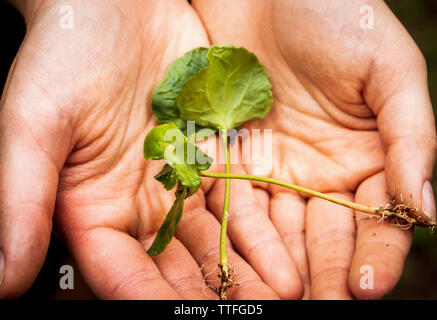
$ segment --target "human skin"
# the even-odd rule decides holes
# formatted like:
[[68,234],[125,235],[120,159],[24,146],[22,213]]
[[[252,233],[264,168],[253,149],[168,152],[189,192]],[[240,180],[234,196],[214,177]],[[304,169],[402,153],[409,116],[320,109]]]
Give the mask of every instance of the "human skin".
[[[59,27],[60,1],[15,2],[25,17],[27,25],[26,37],[13,65],[1,100],[0,117],[0,246],[4,258],[3,282],[0,286],[0,298],[19,296],[29,287],[43,263],[54,219],[56,233],[68,246],[87,282],[98,297],[132,299],[215,298],[213,293],[202,286],[204,274],[209,279],[217,279],[213,267],[218,263],[219,215],[223,193],[223,182],[205,179],[200,192],[188,200],[174,240],[162,254],[151,259],[145,252],[172,201],[171,192],[165,192],[153,178],[163,164],[144,161],[142,154],[143,138],[155,124],[149,106],[153,87],[162,79],[169,64],[191,48],[209,45],[208,37],[218,43],[221,37],[206,15],[219,3],[209,2],[209,9],[196,4],[209,33],[207,34],[195,12],[185,1],[75,1],[69,3],[75,11],[75,30],[64,30]],[[230,262],[238,272],[237,280],[241,285],[229,291],[229,299],[273,298],[300,298],[305,284],[308,298],[308,279],[298,275],[308,273],[306,258],[307,250],[312,274],[325,265],[333,266],[312,282],[312,298],[324,297],[316,291],[325,288],[325,297],[343,298],[347,287],[349,249],[356,242],[352,231],[351,212],[313,200],[308,201],[293,194],[253,187],[249,182],[233,182],[231,187],[239,193],[232,197],[229,226]],[[355,200],[368,204],[385,202],[385,187],[379,176],[359,184],[384,168],[381,146],[375,142],[376,131],[360,143],[343,145],[341,157],[348,159],[346,170],[330,167],[328,157],[315,158],[312,148],[290,153],[310,129],[320,134],[319,122],[292,114],[285,118],[300,125],[285,125],[278,121],[278,114],[311,105],[311,99],[303,100],[304,92],[294,85],[289,87],[279,78],[292,79],[294,73],[284,64],[273,67],[274,59],[266,59],[274,52],[259,50],[259,42],[248,42],[243,45],[256,53],[267,67],[273,83],[276,102],[267,120],[250,125],[259,128],[273,128],[282,132],[284,145],[275,145],[275,154],[280,154],[283,171],[271,173],[276,177],[314,187],[314,182],[291,178],[291,173],[316,178],[333,185],[326,189],[350,196],[360,184]],[[374,258],[376,294],[368,297],[375,297],[396,283],[412,234],[365,219],[357,231],[357,243],[377,227],[375,242],[389,239],[389,251],[381,252],[383,245],[368,245],[368,254]],[[433,160],[431,150],[435,136],[431,135],[423,148],[410,149],[410,144],[423,141],[416,138],[404,147],[417,153],[414,162],[407,162],[416,168],[399,174],[423,172],[420,180],[428,179]],[[407,121],[418,121],[420,131],[432,128],[428,97],[424,85],[424,70],[418,73],[417,90],[423,94],[424,105],[416,103],[421,114]],[[327,116],[325,107],[313,101],[312,108],[332,129],[325,131],[328,137],[353,135]],[[408,106],[397,110],[404,120],[412,117]],[[243,23],[238,28],[246,41],[250,38]],[[238,39],[225,37],[224,43],[244,44]],[[379,272],[383,263],[391,267],[387,275]],[[305,246],[301,226],[306,227],[306,241],[314,244]],[[302,129],[301,136],[297,133],[288,133],[285,128]],[[294,103],[279,103],[296,94]],[[338,258],[327,257],[328,250],[335,251]],[[356,143],[362,133],[349,138]],[[363,154],[361,150],[365,141],[369,143]],[[328,176],[329,171],[338,173],[338,177]],[[232,10],[243,15],[234,4]],[[309,175],[305,165],[314,169]],[[223,24],[224,14],[216,22]],[[317,240],[309,241],[311,235],[317,236]],[[210,170],[223,170],[218,165]],[[421,137],[417,129],[413,137]],[[346,187],[338,187],[343,179]],[[411,70],[421,70],[412,65]]]
[[[99,298],[124,299],[216,299],[215,295],[204,283],[204,273],[207,280],[217,280],[214,270],[219,260],[219,221],[207,210],[205,196],[214,181],[205,181],[202,190],[186,201],[185,213],[174,239],[163,253],[153,258],[145,254],[174,198],[171,192],[165,192],[153,176],[162,168],[162,162],[145,161],[142,154],[143,141],[148,132],[155,124],[150,107],[152,89],[162,79],[169,64],[187,51],[200,46],[209,46],[207,35],[193,8],[185,1],[139,1],[73,0],[68,3],[74,9],[74,29],[61,29],[59,22],[66,12],[60,12],[62,1],[16,1],[12,2],[24,15],[27,27],[26,35],[12,66],[0,102],[0,298],[14,298],[25,292],[31,285],[42,265],[47,251],[53,220],[56,234],[68,247],[87,283]],[[240,286],[229,292],[229,299],[275,298],[298,298],[301,291],[278,289],[280,281],[301,285],[291,260],[278,280],[267,276],[259,265],[246,263],[245,255],[265,257],[263,251],[252,247],[249,234],[246,239],[230,236],[229,243],[239,248],[239,254],[230,248],[231,262],[238,265]],[[277,234],[277,241],[272,247],[278,254],[269,257],[280,262],[288,250]],[[266,218],[259,225],[268,225],[262,235],[275,229]],[[251,207],[259,207],[254,198]]]
[[[332,0],[316,1],[268,0],[262,1],[194,0],[193,5],[204,23],[212,43],[217,45],[230,44],[246,47],[257,55],[268,71],[273,86],[274,104],[266,119],[250,123],[247,128],[273,129],[273,170],[268,176],[369,205],[384,206],[394,193],[398,200],[409,201],[435,222],[435,202],[430,184],[436,152],[436,139],[434,117],[428,92],[425,60],[412,39],[383,1],[350,1]],[[304,298],[324,299],[379,298],[391,291],[399,280],[412,239],[413,231],[404,231],[387,222],[381,223],[363,214],[314,198],[309,198],[264,184],[252,184],[253,190],[263,202],[263,208],[285,242],[302,279],[305,289]],[[363,16],[359,9],[364,5],[371,5],[374,12],[374,29],[360,29],[360,21]],[[360,281],[369,266],[373,269],[374,289],[361,288]],[[235,170],[251,174],[253,167],[246,165]],[[230,221],[229,232],[241,228]],[[222,181],[215,184],[218,194],[222,192]],[[218,216],[221,204],[211,205]],[[274,265],[267,263],[266,267],[273,269]]]

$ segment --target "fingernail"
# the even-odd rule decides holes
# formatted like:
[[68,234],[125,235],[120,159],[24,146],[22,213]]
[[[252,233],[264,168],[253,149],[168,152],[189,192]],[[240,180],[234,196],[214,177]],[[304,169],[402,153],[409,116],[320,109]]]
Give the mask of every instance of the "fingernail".
[[431,184],[430,181],[426,181],[424,184],[422,192],[422,210],[425,215],[433,222],[437,221],[436,220],[436,206],[433,189]]
[[4,276],[4,256],[2,251],[0,251],[0,286],[2,285]]

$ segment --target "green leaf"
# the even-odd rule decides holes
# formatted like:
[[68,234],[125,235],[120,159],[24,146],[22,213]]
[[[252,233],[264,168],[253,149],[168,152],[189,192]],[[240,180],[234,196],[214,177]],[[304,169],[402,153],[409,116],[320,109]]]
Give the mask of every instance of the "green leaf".
[[[181,87],[195,74],[208,66],[208,61],[206,55],[209,49],[200,47],[188,52],[182,57],[174,61],[169,67],[164,80],[155,87],[152,97],[152,109],[156,118],[160,124],[167,123],[174,123],[182,132],[186,133],[187,126],[185,120],[181,119],[179,109],[177,106],[176,100]],[[202,127],[196,126],[196,132]]]
[[201,183],[201,179],[198,174],[198,170],[207,170],[210,166],[213,160],[202,152],[198,147],[188,142],[187,138],[182,133],[172,122],[154,127],[146,137],[144,145],[144,155],[146,159],[153,160],[165,159],[174,172],[170,172],[169,170],[164,168],[158,176],[161,180],[160,181],[164,180],[164,186],[171,186],[174,181],[170,178],[172,174],[175,174],[182,185],[189,188],[188,195],[191,195],[198,190]]
[[160,172],[156,175],[153,177],[157,180],[160,181],[166,190],[170,190],[172,189],[176,186],[178,179],[177,175],[175,171],[170,165],[166,164]]
[[169,211],[162,225],[159,230],[155,239],[152,245],[147,252],[149,255],[154,256],[162,252],[167,246],[170,242],[174,234],[183,212],[184,200],[187,196],[188,192],[188,188],[183,186],[179,185],[175,193],[176,195],[176,199]]
[[212,46],[207,52],[208,67],[199,71],[182,86],[177,97],[177,104],[182,119],[194,121],[201,126],[219,129],[230,129],[239,127],[246,121],[254,119],[263,119],[268,112],[272,104],[272,90],[267,73],[254,54],[241,47],[225,46]]

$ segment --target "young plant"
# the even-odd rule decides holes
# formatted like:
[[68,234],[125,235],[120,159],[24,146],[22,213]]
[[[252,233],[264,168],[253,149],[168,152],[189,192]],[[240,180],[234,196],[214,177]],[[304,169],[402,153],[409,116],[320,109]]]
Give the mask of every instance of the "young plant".
[[[272,88],[266,71],[254,54],[241,47],[227,46],[213,46],[209,48],[196,48],[171,64],[163,81],[155,88],[152,98],[152,109],[160,125],[151,130],[144,143],[144,157],[149,160],[164,159],[167,163],[155,177],[168,191],[176,186],[176,200],[167,215],[148,253],[153,256],[162,252],[171,240],[182,214],[184,199],[197,191],[201,183],[201,177],[209,177],[226,179],[220,239],[220,260],[219,265],[221,283],[219,287],[214,288],[220,299],[226,299],[226,290],[235,284],[229,264],[226,247],[227,222],[229,213],[230,179],[242,179],[259,181],[274,184],[316,197],[360,211],[379,216],[384,220],[394,220],[401,229],[409,229],[415,225],[433,228],[436,225],[418,215],[418,208],[391,200],[385,207],[372,207],[332,197],[326,194],[270,178],[230,173],[230,151],[228,136],[229,130],[240,128],[246,121],[264,118],[272,104]],[[225,152],[225,173],[208,172],[212,159],[191,143],[199,139],[196,134],[202,127],[211,129],[210,133],[219,131]],[[194,121],[196,125],[194,134],[187,130],[187,121]]]
[[[159,230],[157,235],[152,245],[148,251],[148,255],[156,255],[163,251],[171,240],[174,234],[177,225],[182,215],[185,199],[195,193],[199,188],[202,180],[198,174],[199,170],[207,170],[210,166],[212,159],[204,154],[200,149],[188,142],[187,138],[181,132],[173,123],[158,126],[152,129],[147,136],[144,145],[144,154],[147,159],[154,160],[164,159],[167,163],[159,173],[154,178],[160,181],[166,190],[171,190],[177,185],[175,194],[176,199]],[[184,152],[192,148],[193,152]],[[200,163],[199,159],[203,160]]]

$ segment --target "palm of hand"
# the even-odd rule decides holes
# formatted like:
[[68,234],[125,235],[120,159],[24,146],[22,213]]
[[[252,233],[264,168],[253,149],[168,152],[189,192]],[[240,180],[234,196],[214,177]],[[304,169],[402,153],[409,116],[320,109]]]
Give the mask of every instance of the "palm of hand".
[[[359,4],[346,4],[340,1],[327,1],[317,5],[310,2],[276,1],[256,2],[244,1],[238,6],[225,2],[204,8],[200,2],[195,5],[205,23],[213,43],[241,45],[253,51],[266,67],[272,82],[274,95],[274,104],[266,119],[248,124],[249,129],[273,129],[273,166],[269,176],[321,191],[334,193],[338,196],[373,205],[383,205],[387,199],[387,188],[383,171],[385,155],[374,115],[378,110],[375,105],[371,111],[367,103],[382,99],[366,88],[378,46],[384,35],[360,29]],[[401,269],[389,270],[382,266],[382,261],[387,261],[387,253],[375,248],[385,243],[401,243],[408,250],[411,234],[407,233],[402,234],[388,225],[381,226],[361,214],[357,215],[358,232],[352,210],[344,209],[317,199],[306,200],[298,195],[288,193],[277,187],[269,187],[270,199],[264,201],[272,222],[285,242],[307,288],[304,297],[309,297],[311,284],[311,297],[316,298],[350,298],[353,294],[360,297],[377,297],[389,291],[399,276]],[[376,267],[381,286],[373,292],[365,292],[359,288],[359,268],[367,262],[365,255],[371,252],[381,263]],[[211,12],[227,12],[219,18],[211,19]],[[250,174],[256,166],[245,165],[245,170]],[[378,235],[372,239],[366,236],[365,232]],[[356,188],[361,188],[360,194],[355,195]],[[407,253],[402,248],[400,257]],[[393,31],[387,28],[387,37]]]
[[[160,165],[145,162],[142,153],[142,147],[146,133],[155,125],[149,105],[154,84],[159,81],[171,61],[192,48],[207,44],[205,34],[190,9],[181,2],[171,7],[166,7],[159,4],[142,8],[141,4],[129,9],[129,5],[112,8],[110,12],[110,23],[106,26],[99,22],[95,24],[99,29],[75,41],[88,49],[82,56],[77,57],[77,65],[71,67],[74,78],[78,77],[74,91],[75,105],[70,105],[66,111],[75,121],[73,140],[74,149],[69,154],[61,173],[58,194],[58,212],[61,220],[70,218],[69,210],[75,210],[67,224],[70,229],[71,223],[92,226],[93,215],[97,224],[107,223],[115,227],[128,230],[137,235],[147,233],[149,228],[161,220],[160,216],[149,219],[148,203],[152,204],[152,211],[161,211],[170,199],[154,198],[161,186],[150,179],[159,169]],[[179,22],[169,22],[162,19],[165,11],[170,15],[179,14]],[[104,205],[101,214],[96,212],[96,207],[110,200],[114,207]],[[129,10],[136,10],[137,14],[132,14]],[[186,24],[183,30],[179,24]]]
[[[80,82],[75,96],[81,97],[77,120],[79,124],[75,130],[75,148],[70,154],[61,172],[57,200],[56,221],[62,236],[66,238],[88,282],[98,296],[113,298],[169,298],[173,297],[202,298],[202,278],[198,268],[192,270],[194,260],[184,250],[182,256],[188,261],[187,266],[180,267],[174,264],[167,269],[160,267],[160,263],[169,264],[170,255],[158,258],[154,264],[145,252],[171,203],[171,194],[162,192],[162,187],[152,178],[160,169],[161,164],[146,162],[142,154],[142,147],[145,135],[155,124],[149,105],[154,84],[158,82],[170,62],[192,48],[207,45],[207,39],[193,11],[182,1],[168,6],[163,3],[133,8],[114,8],[109,28],[100,30],[105,33],[93,32],[90,39],[83,39],[85,46],[97,46],[98,50],[84,53],[84,57],[78,57],[79,64],[90,63],[81,70],[96,76],[88,82]],[[179,284],[184,274],[184,267],[189,269],[188,284]],[[89,259],[91,251],[101,259],[101,264]],[[195,200],[193,206],[202,207],[202,200]],[[133,14],[128,10],[137,10],[138,18]],[[162,279],[156,268],[161,269]],[[168,20],[161,18],[166,15]]]
[[[206,280],[217,280],[214,270],[219,260],[220,223],[206,208],[204,193],[210,189],[213,181],[205,179],[202,190],[186,201],[184,215],[173,240],[165,251],[152,259],[145,252],[171,203],[171,198],[153,178],[160,168],[160,164],[150,164],[142,158],[142,143],[147,132],[154,124],[149,106],[153,87],[163,76],[170,62],[192,48],[208,45],[207,37],[196,14],[185,0],[171,2],[119,1],[96,5],[75,3],[75,25],[73,31],[59,28],[59,7],[50,1],[43,3],[28,21],[29,29],[11,72],[0,117],[6,133],[1,135],[3,160],[9,164],[1,182],[4,192],[0,205],[7,210],[25,212],[32,211],[32,215],[10,214],[2,238],[6,248],[6,272],[0,290],[0,296],[18,296],[28,288],[42,265],[49,242],[54,208],[58,235],[64,239],[86,280],[98,297],[147,299],[154,298],[215,298],[214,293],[204,285],[203,270]],[[229,299],[278,298],[272,287],[280,288],[284,279],[290,279],[289,273],[278,277],[258,258],[260,250],[253,250],[249,236],[231,230],[231,242],[249,262],[244,261],[233,249],[228,250],[230,259],[241,274],[238,279],[240,286],[228,292]],[[247,219],[249,227],[255,223],[262,233],[273,230],[265,227],[266,218],[262,216],[264,225],[256,219]],[[245,190],[252,198],[245,197],[245,202],[256,208],[256,202],[250,189]],[[218,201],[211,201],[209,208],[219,217]],[[278,293],[287,298],[295,289],[286,288]],[[223,192],[219,192],[219,199],[223,200]],[[35,183],[44,184],[34,189]],[[19,153],[20,161],[14,159]]]
[[[207,37],[196,15],[189,5],[183,1],[169,3],[121,1],[97,5],[76,3],[74,7],[75,18],[73,31],[59,28],[59,6],[42,7],[32,19],[30,28],[17,59],[7,92],[12,102],[17,92],[38,106],[38,112],[30,110],[28,101],[18,108],[13,104],[6,104],[2,111],[17,118],[16,124],[26,122],[31,132],[32,149],[36,153],[30,161],[42,168],[31,177],[36,181],[46,181],[47,188],[32,193],[34,198],[32,208],[51,211],[54,203],[54,194],[57,189],[55,216],[56,232],[63,238],[75,257],[84,277],[99,297],[120,298],[148,298],[205,297],[201,290],[202,277],[197,264],[185,248],[179,244],[175,258],[170,254],[152,261],[145,252],[167,209],[171,198],[163,197],[162,187],[152,178],[159,171],[160,164],[150,165],[142,157],[142,147],[145,135],[155,123],[149,106],[153,87],[160,80],[170,62],[192,48],[208,45]],[[9,260],[19,255],[28,256],[27,248],[36,260],[43,261],[51,228],[51,218],[42,225],[34,224],[31,232],[37,234],[31,245],[42,249],[38,251],[23,245],[22,252],[10,251]],[[19,279],[20,270],[10,270],[2,289],[9,294],[23,290],[31,279]],[[22,262],[19,266],[29,274],[38,272],[38,265],[28,266]],[[180,274],[190,280],[179,284]],[[180,265],[165,260],[180,258]],[[192,206],[202,206],[200,197]],[[164,266],[171,265],[168,269],[160,266],[160,258]],[[8,201],[14,202],[15,197],[9,197]]]
[[[65,40],[87,49],[68,59],[74,62],[61,72],[70,75],[74,82],[68,88],[67,99],[75,103],[61,106],[68,119],[69,127],[65,130],[72,136],[61,141],[71,141],[67,148],[65,165],[61,156],[55,160],[61,168],[57,196],[55,218],[58,233],[66,242],[73,254],[86,280],[98,297],[106,298],[188,298],[195,299],[214,298],[215,294],[205,285],[202,272],[214,270],[218,261],[219,223],[206,208],[206,200],[201,190],[186,202],[184,218],[180,224],[175,238],[164,252],[152,259],[145,253],[172,202],[171,192],[163,192],[162,186],[152,178],[160,170],[162,163],[145,162],[142,153],[142,146],[146,133],[156,124],[149,107],[153,87],[162,77],[171,61],[193,48],[208,45],[207,37],[194,12],[185,1],[171,3],[154,3],[153,6],[141,4],[133,7],[122,2],[116,7],[105,10],[108,23],[96,22]],[[276,297],[275,293],[265,284],[251,267],[232,251],[230,255],[244,275],[238,279],[242,286],[228,294],[230,298]],[[217,279],[212,271],[206,279]],[[64,50],[64,42],[54,48]],[[206,192],[211,183],[203,183]],[[52,55],[59,56],[60,52],[52,51]],[[80,28],[80,20],[74,24]],[[72,54],[67,50],[60,54]]]

